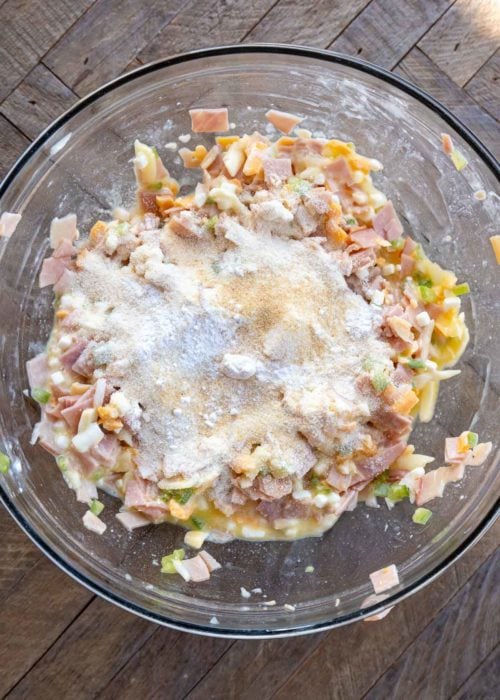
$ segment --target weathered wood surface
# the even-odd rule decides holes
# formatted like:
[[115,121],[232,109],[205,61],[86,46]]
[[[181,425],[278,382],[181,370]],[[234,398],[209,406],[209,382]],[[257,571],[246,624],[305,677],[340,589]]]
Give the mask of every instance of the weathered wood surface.
[[[97,598],[63,574],[39,552],[6,515],[0,511],[0,695],[15,698],[123,698],[258,699],[299,697],[309,699],[403,698],[407,700],[492,699],[498,695],[499,674],[498,573],[498,523],[468,553],[432,584],[398,606],[386,619],[378,623],[356,625],[307,637],[266,641],[235,641],[195,637],[147,623]],[[393,69],[437,97],[463,120],[498,156],[500,149],[498,121],[500,115],[499,4],[493,0],[318,0],[312,4],[293,0],[150,0],[2,0],[0,8],[0,175],[4,174],[28,144],[59,114],[101,83],[148,61],[204,46],[243,42],[288,42],[342,51]]]

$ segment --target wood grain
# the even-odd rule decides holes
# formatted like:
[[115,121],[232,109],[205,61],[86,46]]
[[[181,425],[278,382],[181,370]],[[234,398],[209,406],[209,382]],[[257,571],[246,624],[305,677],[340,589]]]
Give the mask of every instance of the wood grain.
[[500,51],[497,51],[477,72],[465,86],[466,91],[481,107],[489,112],[497,121],[500,120]]
[[367,4],[370,0],[351,0],[347,2],[340,0],[316,0],[310,3],[291,0],[280,0],[252,30],[244,40],[254,42],[293,43],[319,47],[325,47],[334,40]]
[[500,667],[500,645],[498,645],[490,654],[475,670],[467,680],[452,696],[452,700],[469,700],[472,698],[475,700],[491,700],[497,696],[498,692],[498,670]]
[[0,178],[3,178],[6,173],[29,144],[29,140],[15,127],[9,121],[0,115]]
[[411,81],[415,83],[442,102],[446,106],[485,143],[496,156],[500,156],[500,136],[497,124],[492,116],[480,108],[475,101],[432,62],[419,48],[413,48],[397,67],[396,71]]
[[365,60],[374,62],[391,70],[398,62],[438,19],[451,4],[453,0],[429,0],[425,2],[418,0],[402,3],[396,3],[391,0],[373,0],[329,47],[335,51],[358,56]]
[[[0,658],[9,662],[0,664],[0,696],[34,700],[58,697],[74,700],[129,698],[252,700],[301,698],[305,700],[379,698],[414,700],[492,700],[498,693],[500,659],[498,641],[498,549],[500,522],[436,581],[401,604],[381,623],[359,624],[315,635],[278,640],[250,641],[201,638],[156,626],[94,597],[51,564],[2,511],[0,521]],[[316,0],[310,3],[293,0],[0,0],[0,175],[4,173],[33,138],[74,101],[103,82],[154,59],[210,45],[254,41],[289,42],[343,51],[395,70],[442,101],[498,155],[500,151],[498,126],[500,69],[498,5],[494,0]]]
[[42,64],[38,64],[6,99],[0,107],[0,113],[4,115],[12,122],[29,138],[33,139],[45,128],[72,105],[78,98],[73,92]]
[[495,0],[458,0],[417,45],[459,86],[463,86],[498,48],[500,37],[500,4]]
[[[255,0],[251,3],[246,0],[232,0],[224,2],[217,0],[210,0],[202,3],[196,0],[185,4],[182,10],[171,23],[160,32],[155,39],[138,56],[144,63],[162,58],[171,53],[178,53],[208,46],[234,43],[238,43],[273,5],[276,0]],[[175,47],[175,52],[169,51],[166,47]]]
[[180,0],[151,0],[147,3],[139,2],[135,0],[97,0],[93,6],[49,52],[44,59],[45,64],[81,97],[122,72],[129,63],[175,15],[184,3]]
[[7,0],[0,8],[0,25],[1,31],[0,54],[0,100],[4,99],[38,62],[43,55],[85,11],[94,0],[14,0]]
[[[410,700],[429,697],[448,698],[462,685],[484,658],[488,656],[499,642],[500,634],[498,623],[498,592],[500,588],[500,552],[489,558],[477,571],[451,602],[413,642],[406,651],[379,680],[366,696],[366,700],[384,700],[391,694],[396,697],[404,697]],[[472,636],[475,642],[466,657],[457,651],[463,649]]]

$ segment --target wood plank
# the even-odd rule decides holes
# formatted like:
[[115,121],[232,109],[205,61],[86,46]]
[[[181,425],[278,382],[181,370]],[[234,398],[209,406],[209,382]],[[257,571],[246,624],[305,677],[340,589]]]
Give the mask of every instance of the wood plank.
[[[43,60],[48,67],[79,95],[84,95],[120,74],[130,62],[176,14],[185,3],[181,0],[151,0],[147,3],[138,3],[134,0],[97,0],[93,6],[47,54]],[[164,48],[164,53],[172,52],[171,47]]]
[[202,2],[194,1],[185,4],[182,10],[169,25],[164,28],[156,37],[138,56],[144,63],[162,58],[172,54],[209,46],[234,43],[241,41],[246,34],[259,20],[262,15],[274,4],[275,0],[255,0],[251,3],[246,0],[234,0],[222,3],[218,0],[208,0]]
[[17,584],[23,576],[41,561],[43,556],[17,525],[4,508],[0,507],[0,541],[2,545],[0,549],[0,603]]
[[5,98],[38,62],[46,52],[92,4],[93,0],[53,0],[49,3],[45,0],[7,0],[0,8],[0,25],[2,32],[2,40],[0,44],[0,101]]
[[6,99],[0,107],[0,113],[4,115],[20,129],[28,138],[33,139],[54,120],[70,107],[78,99],[76,95],[42,64],[38,64]]
[[[205,698],[215,698],[220,690],[224,689],[226,700],[249,700],[270,698],[286,676],[303,663],[321,643],[327,634],[321,633],[312,636],[296,637],[279,640],[257,641],[236,641],[187,697],[191,700],[205,700]],[[307,699],[314,695],[305,695]]]
[[[108,686],[99,693],[100,700],[114,700],[118,697],[122,700],[157,697],[172,700],[184,698],[187,694],[234,642],[228,639],[201,637],[158,627],[157,630],[130,662],[124,666]],[[223,686],[218,688],[219,693],[227,686],[226,682]]]
[[[86,700],[99,692],[127,661],[129,657],[135,654],[156,629],[155,625],[120,609],[96,597],[57,640],[46,654],[42,656],[11,692],[9,698],[42,698],[54,697]],[[59,598],[63,598],[63,592],[58,588],[51,588],[59,593],[55,600],[59,606]],[[151,673],[151,666],[146,666]]]
[[0,610],[0,657],[5,660],[10,659],[13,663],[3,663],[0,675],[0,696],[3,697],[28,671],[39,658],[55,641],[92,598],[92,594],[71,579],[46,558],[42,557],[36,566],[26,572],[3,601]]
[[407,650],[377,682],[366,696],[366,700],[384,700],[388,697],[402,697],[410,699],[429,698],[448,698],[462,685],[481,661],[488,656],[500,640],[497,615],[498,595],[500,584],[500,551],[487,560],[454,598],[452,602],[428,627],[422,634],[415,639]]
[[313,3],[309,2],[296,2],[296,0],[281,0],[273,8],[252,30],[244,40],[254,42],[293,43],[317,47],[325,47],[333,41],[368,3],[370,0],[352,0],[348,3],[341,0],[317,0]]
[[500,137],[497,124],[491,115],[481,109],[477,103],[463,90],[459,87],[443,72],[418,48],[413,48],[399,64],[396,71],[425,90],[440,101],[447,107],[482,140],[487,147],[498,157],[500,153]]
[[495,0],[458,0],[424,37],[418,45],[446,74],[460,86],[465,84],[498,48],[498,28],[500,24],[500,4]]
[[496,120],[500,120],[500,51],[497,51],[480,69],[465,86],[466,91],[481,107],[489,112]]
[[398,62],[450,6],[454,0],[408,0],[403,3],[395,3],[391,0],[373,0],[368,5],[329,47],[332,50],[356,56],[384,67],[392,69]]
[[15,161],[21,154],[29,144],[29,140],[6,119],[0,115],[0,179],[3,178]]
[[[385,619],[376,623],[361,623],[331,631],[304,664],[292,669],[283,658],[280,673],[275,673],[270,680],[263,671],[260,675],[261,687],[266,689],[259,697],[263,700],[273,695],[266,688],[273,681],[276,700],[284,700],[291,697],[325,697],[342,700],[362,697],[374,683],[394,662],[455,595],[457,588],[457,575],[455,567],[451,567],[433,583],[396,607]],[[496,527],[483,536],[485,551],[491,553],[497,546],[500,527]],[[469,550],[463,557],[463,564],[469,567],[469,577],[475,573],[477,563]]]
[[498,670],[500,667],[500,644],[490,654],[477,668],[462,686],[456,692],[452,697],[452,700],[483,700],[490,700],[498,695]]

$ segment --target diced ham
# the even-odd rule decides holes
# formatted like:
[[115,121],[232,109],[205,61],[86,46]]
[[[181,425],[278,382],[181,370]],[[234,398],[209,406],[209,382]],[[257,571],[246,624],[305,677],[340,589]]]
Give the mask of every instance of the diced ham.
[[100,535],[102,535],[105,531],[107,526],[102,520],[89,510],[83,515],[83,521],[84,525],[87,529]]
[[358,271],[375,265],[376,257],[375,251],[371,248],[355,253],[350,256],[352,263],[352,269],[354,273]]
[[404,277],[410,276],[413,271],[415,263],[414,259],[410,256],[404,253],[401,256],[401,275]]
[[456,437],[449,437],[445,439],[445,461],[448,463],[459,463],[463,461],[466,455],[464,451],[459,449],[460,445],[460,438]]
[[356,507],[358,499],[358,490],[351,490],[343,495],[341,499],[335,506],[335,513],[338,517],[344,512],[348,512],[354,510]]
[[53,249],[57,249],[61,242],[64,240],[71,242],[78,239],[77,218],[75,214],[70,214],[60,218],[55,217],[52,221],[50,228],[50,244]]
[[216,109],[191,109],[189,112],[191,119],[191,128],[194,133],[206,133],[227,131],[229,128],[228,108],[218,108]]
[[[369,478],[373,478],[384,471],[389,468],[392,463],[402,454],[406,446],[405,441],[399,441],[384,447],[381,447],[378,453],[373,456],[361,461],[357,465],[357,469],[363,479]],[[411,426],[411,418],[410,423]]]
[[314,187],[307,192],[304,197],[305,205],[313,215],[323,215],[330,212],[333,201],[333,194],[324,187]]
[[93,499],[97,499],[98,495],[97,489],[95,483],[87,479],[81,479],[80,483],[76,490],[76,497],[79,502],[85,503],[89,503]]
[[116,514],[116,517],[127,530],[131,531],[137,528],[146,526],[151,524],[151,521],[139,514],[132,511],[124,511]]
[[200,553],[193,558],[181,560],[173,560],[173,564],[177,572],[187,581],[199,582],[207,580],[210,578],[210,572],[206,563]]
[[[371,594],[365,598],[362,602],[360,607],[363,608],[369,607],[388,598],[390,596],[384,594],[380,595]],[[381,620],[387,616],[395,606],[390,606],[381,612],[367,617],[363,619],[363,622],[372,622]]]
[[97,460],[101,466],[110,468],[114,466],[118,457],[120,449],[119,442],[115,434],[106,434],[102,440],[94,447],[90,451],[91,456]]
[[271,522],[283,518],[303,518],[308,516],[309,508],[304,504],[286,497],[282,499],[271,501],[262,501],[257,507],[257,511],[262,514],[265,518]]
[[72,345],[63,353],[61,354],[60,359],[61,364],[68,370],[71,370],[72,366],[78,359],[87,346],[88,345],[88,341],[82,339],[77,341]]
[[447,155],[451,155],[454,149],[453,142],[449,134],[445,133],[441,133],[441,141],[443,152]]
[[263,162],[264,175],[266,184],[270,186],[275,186],[281,182],[285,181],[292,176],[292,161],[288,158],[266,158]]
[[272,499],[279,499],[291,493],[293,486],[292,481],[290,477],[279,478],[275,478],[270,475],[266,475],[258,478],[258,488],[267,496]]
[[392,202],[388,201],[376,215],[373,220],[373,227],[378,234],[389,241],[399,238],[403,233],[403,227],[394,209]]
[[277,129],[286,134],[289,134],[293,129],[296,126],[303,121],[303,118],[297,116],[289,113],[271,109],[265,115],[267,120],[274,125]]
[[53,287],[54,293],[58,294],[62,294],[68,291],[72,286],[76,273],[71,270],[65,269],[63,273]]
[[324,173],[328,180],[332,180],[337,185],[348,185],[352,183],[353,174],[347,160],[343,157],[339,157],[329,163],[324,169]]
[[421,477],[417,486],[416,493],[416,505],[420,506],[435,498],[443,496],[444,490],[446,483],[460,481],[463,477],[465,469],[465,464],[461,463],[451,467],[441,467],[430,472]]
[[76,254],[76,250],[73,245],[71,241],[66,239],[62,239],[52,254],[52,258],[70,258]]
[[340,473],[335,466],[332,466],[329,471],[326,480],[328,484],[341,493],[347,491],[347,490],[351,484],[352,479],[352,475],[350,474],[345,475]]
[[359,245],[363,248],[372,248],[380,245],[381,240],[380,235],[376,233],[374,229],[366,228],[350,233],[351,240]]
[[204,229],[200,226],[195,217],[190,211],[184,211],[170,218],[169,225],[170,230],[178,236],[182,238],[188,238],[195,239],[200,238],[205,234]]
[[211,555],[207,551],[201,550],[199,554],[205,562],[210,573],[218,569],[222,568],[220,563]]
[[48,381],[49,371],[47,359],[47,355],[45,353],[41,353],[26,362],[26,367],[30,389],[39,388],[44,387]]
[[19,214],[8,212],[3,212],[0,217],[0,237],[10,238],[15,231],[21,219],[21,215]]
[[40,288],[50,285],[55,285],[66,270],[66,258],[58,258],[50,257],[43,260],[39,281]]
[[89,343],[72,366],[72,371],[84,377],[90,377],[95,369],[95,360],[93,352],[95,345],[94,343]]
[[152,519],[157,520],[163,517],[168,511],[168,505],[160,500],[157,486],[154,484],[136,475],[129,480],[126,487],[124,503],[128,507],[133,507]]
[[398,364],[392,376],[393,382],[397,385],[411,383],[413,378],[413,371],[406,365],[399,363]]
[[140,191],[138,194],[140,205],[143,212],[159,216],[160,212],[156,198],[161,193],[157,191],[153,192],[144,191]]
[[73,432],[77,431],[82,412],[86,409],[93,407],[93,398],[94,388],[92,385],[84,394],[80,395],[76,401],[67,407],[61,410],[61,415]]
[[60,454],[61,451],[55,442],[54,425],[43,416],[38,429],[38,442],[45,450],[56,456]]
[[371,573],[369,576],[376,594],[379,594],[399,584],[399,578],[397,568],[393,563],[391,565]]
[[410,238],[406,238],[402,252],[407,255],[411,255],[416,248],[417,248],[417,244]]

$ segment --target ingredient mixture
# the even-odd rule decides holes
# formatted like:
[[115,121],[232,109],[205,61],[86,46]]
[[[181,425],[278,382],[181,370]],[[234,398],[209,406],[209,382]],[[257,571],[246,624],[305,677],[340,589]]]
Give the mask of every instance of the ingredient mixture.
[[[27,363],[32,394],[43,410],[33,438],[51,452],[78,500],[89,505],[84,524],[101,535],[105,530],[98,487],[124,501],[117,517],[127,529],[167,521],[188,527],[191,546],[201,547],[205,538],[288,539],[321,534],[361,500],[375,506],[381,496],[390,504],[408,497],[419,506],[442,493],[445,483],[461,478],[466,464],[481,464],[492,445],[477,445],[477,436],[469,431],[447,442],[446,466],[425,474],[430,457],[416,454],[408,441],[414,419],[431,420],[440,382],[459,374],[451,369],[470,338],[459,306],[469,286],[432,261],[405,232],[392,204],[373,184],[371,174],[383,168],[377,160],[359,154],[352,143],[318,138],[298,127],[299,117],[271,110],[266,117],[285,135],[273,140],[260,134],[216,137],[214,145],[179,149],[184,165],[200,174],[195,190],[184,194],[153,148],[136,140],[134,166],[139,191],[135,210],[116,209],[114,219],[96,222],[87,238],[80,243],[75,215],[53,220],[49,239],[54,252],[42,265],[40,286],[52,285],[56,296],[54,327],[46,351]],[[188,563],[174,553],[165,558],[164,569],[202,581],[216,565],[203,551]],[[227,110],[191,110],[193,133],[229,130]],[[414,522],[426,523],[432,512],[419,507]]]

